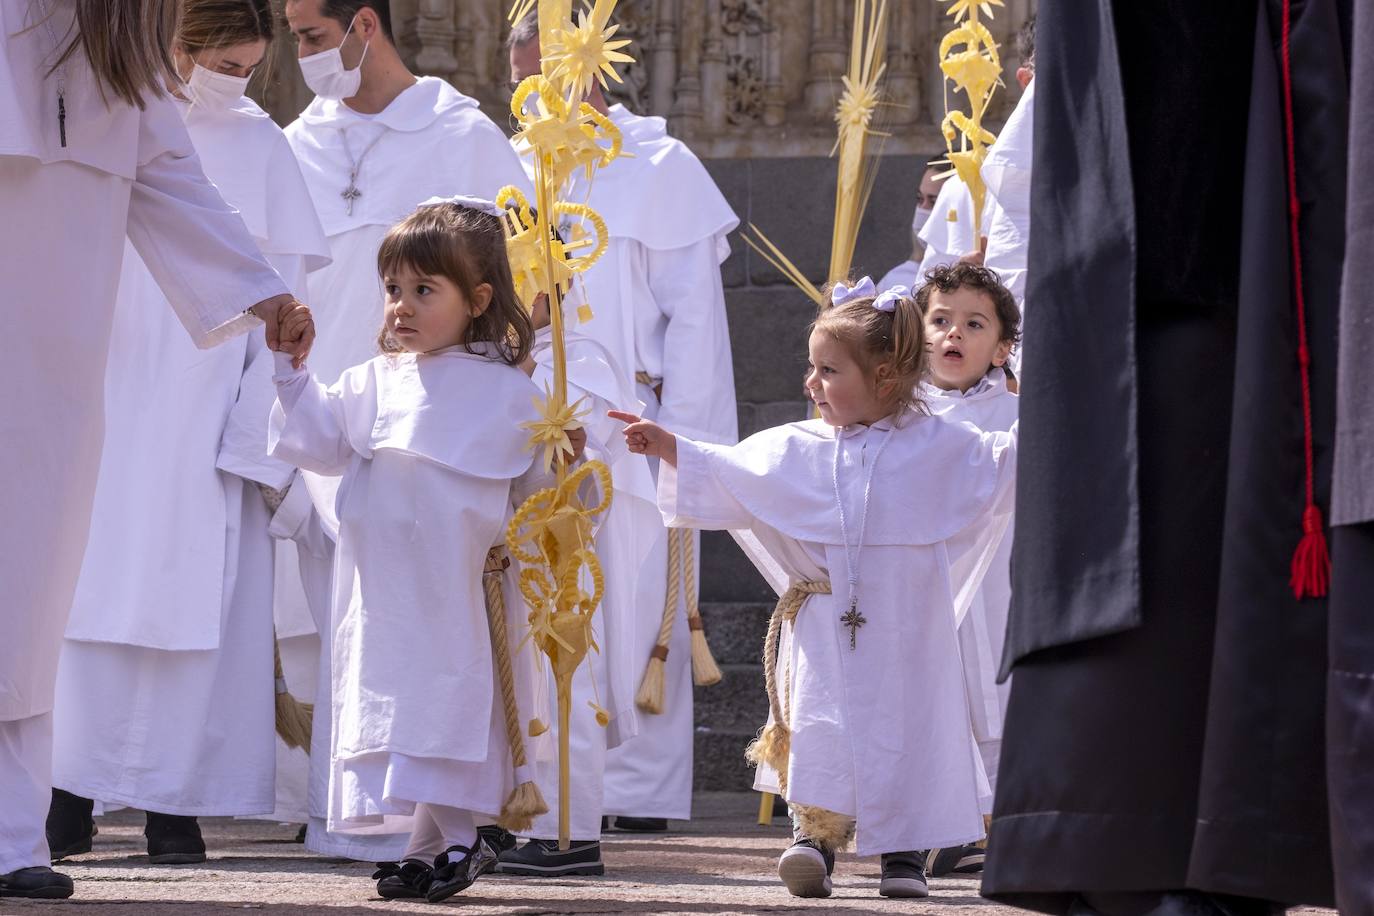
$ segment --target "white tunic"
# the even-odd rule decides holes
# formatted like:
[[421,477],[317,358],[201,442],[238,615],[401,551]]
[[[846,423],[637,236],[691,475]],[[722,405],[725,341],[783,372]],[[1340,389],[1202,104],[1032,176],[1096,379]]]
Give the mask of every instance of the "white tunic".
[[[1030,199],[1033,151],[1034,95],[1035,82],[1031,80],[999,137],[990,149],[982,168],[983,177],[993,204],[984,265],[996,271],[1024,309],[1030,226]],[[1020,348],[1013,356],[1013,370],[1020,372]]]
[[[790,626],[779,674],[791,673],[791,743],[787,800],[856,817],[858,855],[958,845],[981,837],[979,763],[973,744],[956,638],[956,620],[1000,534],[999,519],[1010,511],[1014,479],[1014,436],[985,433],[910,411],[898,421],[835,430],[818,419],[766,430],[731,448],[679,440],[677,468],[661,470],[658,500],[666,521],[675,525],[731,529],[779,594],[796,581],[829,579],[834,594],[810,596]],[[883,447],[874,470],[864,544],[859,559],[858,608],[866,619],[851,650],[850,633],[840,618],[847,607],[847,561],[833,482],[837,435],[842,454],[839,472],[852,553],[863,508],[866,467]],[[939,487],[912,487],[910,468],[938,468]],[[760,771],[760,788],[777,789],[771,774]]]
[[[627,376],[600,343],[571,331],[566,336],[567,373],[570,402],[583,399],[588,457],[604,461],[611,470],[614,490],[611,509],[601,518],[594,545],[606,580],[606,593],[594,620],[594,633],[602,651],[589,654],[575,677],[571,737],[573,764],[570,783],[571,831],[573,841],[598,840],[603,809],[603,783],[607,748],[615,748],[636,735],[645,716],[633,703],[645,660],[640,657],[637,625],[642,618],[635,603],[639,574],[647,553],[663,529],[655,503],[654,482],[646,461],[626,449],[621,424],[605,415],[610,408],[638,412],[644,408]],[[541,764],[539,781],[551,811],[535,823],[529,835],[544,838],[557,837],[559,789],[556,758]],[[533,353],[536,364],[533,380],[540,387],[551,386],[553,355],[550,329],[539,331]],[[606,729],[597,724],[588,703],[599,702],[612,717]]]
[[[1010,681],[998,685],[997,678],[1005,641],[1011,592],[1010,568],[1014,525],[1009,521],[1003,539],[959,628],[959,639],[974,735],[978,743],[990,788],[995,792],[1001,741]],[[921,386],[921,395],[931,412],[950,421],[969,423],[986,433],[1010,431],[1018,416],[1018,396],[1008,390],[1004,373],[994,369],[968,392],[946,391],[927,383]]]
[[[974,235],[972,198],[966,185],[955,175],[951,175],[942,183],[933,211],[918,235],[926,247],[918,272],[919,277],[924,278],[926,273],[938,266],[953,264],[961,257],[978,249],[979,242]],[[985,199],[984,214],[981,226],[984,235],[988,232],[991,206]]]
[[[637,393],[647,415],[706,442],[734,442],[737,437],[736,408],[729,334],[719,265],[729,253],[726,237],[739,221],[698,159],[683,143],[667,135],[663,118],[636,116],[619,105],[610,108],[610,117],[621,128],[626,155],[596,173],[587,200],[605,219],[610,235],[608,251],[580,279],[594,315],[576,330],[602,344],[625,371],[661,382],[662,404],[652,385],[638,384]],[[639,714],[640,735],[608,755],[605,798],[606,813],[633,816],[687,818],[691,805],[693,729],[690,645],[685,603],[681,601],[665,671],[665,711],[660,715]],[[656,641],[665,602],[668,555],[666,533],[660,528],[640,572],[637,593],[637,685]],[[583,199],[585,187],[574,181],[573,199]]]
[[66,64],[67,147],[60,144],[56,107],[56,80],[42,77],[55,44],[33,14],[55,7],[54,34],[65,35],[72,20],[71,2],[50,4],[0,3],[0,193],[6,218],[0,228],[0,264],[11,314],[40,316],[50,303],[62,302],[62,320],[27,320],[25,343],[0,363],[0,383],[9,394],[0,417],[0,440],[24,446],[5,450],[0,477],[0,579],[8,590],[0,615],[0,720],[38,715],[51,708],[58,653],[81,563],[103,439],[102,393],[117,281],[126,233],[196,343],[205,347],[237,335],[253,324],[243,310],[287,289],[256,249],[241,220],[206,180],[176,108],[167,100],[148,99],[146,109],[102,102],[87,63],[79,54]]
[[[481,574],[489,547],[502,541],[512,498],[512,482],[529,472],[528,432],[517,424],[534,418],[534,387],[520,370],[456,346],[434,354],[377,357],[348,371],[329,389],[278,360],[278,406],[272,415],[272,454],[320,474],[342,476],[333,606],[333,726],[329,808],[329,830],[368,829],[411,814],[421,801],[495,815],[514,784],[493,663]],[[518,601],[507,601],[512,642],[523,636],[525,615]],[[481,411],[458,409],[479,391]],[[522,696],[532,695],[532,683],[521,679]],[[516,661],[532,661],[528,646]],[[532,678],[532,665],[516,665]]]
[[[271,357],[259,331],[204,353],[189,343],[146,267],[131,247],[126,249],[106,376],[106,434],[90,535],[59,668],[54,734],[54,784],[78,795],[168,813],[191,815],[265,814],[272,810],[274,744],[271,664],[273,551],[265,506],[255,484],[283,487],[293,469],[267,456],[267,420],[275,395],[271,381]],[[293,157],[280,129],[249,99],[218,112],[179,103],[193,142],[218,190],[243,214],[257,244],[302,297],[307,269],[327,262],[327,246]],[[171,429],[177,433],[167,448],[147,449]]]

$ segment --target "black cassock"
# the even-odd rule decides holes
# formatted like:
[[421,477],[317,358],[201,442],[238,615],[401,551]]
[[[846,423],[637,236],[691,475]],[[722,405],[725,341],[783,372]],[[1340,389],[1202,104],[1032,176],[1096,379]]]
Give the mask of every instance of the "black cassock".
[[[1327,599],[1296,600],[1289,584],[1290,561],[1303,529],[1306,471],[1297,324],[1290,257],[1281,62],[1282,0],[1041,0],[1037,25],[1036,124],[1013,587],[1007,661],[1014,669],[983,892],[1000,901],[1053,913],[1268,912],[1272,902],[1334,904],[1326,751],[1329,609]],[[1329,508],[1336,415],[1338,318],[1346,233],[1346,160],[1351,22],[1351,0],[1291,0],[1291,65],[1302,262],[1311,362],[1315,503]],[[1343,574],[1374,565],[1374,550],[1341,534],[1334,575],[1339,599]],[[1374,691],[1354,699],[1350,725],[1374,730]],[[1374,781],[1374,750],[1368,747],[1342,771]],[[1374,811],[1365,808],[1351,833],[1368,856]],[[1374,668],[1374,652],[1351,661],[1355,672]]]

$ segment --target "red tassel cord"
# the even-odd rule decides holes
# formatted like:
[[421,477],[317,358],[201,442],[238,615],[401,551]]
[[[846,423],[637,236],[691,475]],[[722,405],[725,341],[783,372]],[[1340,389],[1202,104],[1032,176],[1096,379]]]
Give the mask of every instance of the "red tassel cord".
[[1316,505],[1314,493],[1314,452],[1312,426],[1310,364],[1311,360],[1306,324],[1299,226],[1300,205],[1297,187],[1290,45],[1291,25],[1291,0],[1284,0],[1282,10],[1281,64],[1284,112],[1290,243],[1298,336],[1298,355],[1301,378],[1305,463],[1305,508],[1303,514],[1303,533],[1291,561],[1290,585],[1296,598],[1323,597],[1327,594],[1330,575],[1330,563],[1321,511]]

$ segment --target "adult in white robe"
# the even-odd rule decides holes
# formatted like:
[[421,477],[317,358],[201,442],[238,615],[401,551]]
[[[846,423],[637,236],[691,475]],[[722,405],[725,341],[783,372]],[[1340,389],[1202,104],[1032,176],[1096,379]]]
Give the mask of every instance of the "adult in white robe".
[[[981,171],[993,205],[984,265],[995,271],[1015,297],[1024,314],[1030,226],[1030,198],[1032,167],[1034,110],[1034,80],[1028,79],[1022,96],[1004,128],[990,149]],[[1012,370],[1020,375],[1020,348],[1011,357]]]
[[[588,457],[604,461],[613,473],[613,501],[596,532],[595,549],[605,573],[605,594],[592,626],[601,652],[591,652],[575,674],[570,752],[575,762],[570,772],[570,837],[573,842],[599,842],[604,801],[604,776],[607,753],[635,736],[646,714],[636,709],[634,697],[644,665],[636,638],[636,591],[638,576],[649,548],[663,528],[655,504],[654,483],[646,461],[626,449],[619,423],[607,417],[608,410],[643,409],[629,378],[600,343],[569,330],[565,343],[569,403],[581,402]],[[556,758],[540,763],[539,782],[551,811],[537,819],[527,836],[545,840],[558,838],[559,784]],[[553,355],[551,327],[538,330],[532,356],[535,365],[532,378],[539,388],[551,387]],[[529,853],[503,853],[500,872],[531,873],[527,866],[536,865],[535,874],[560,874],[557,863],[550,867]],[[606,709],[610,723],[602,728],[593,716],[592,702]],[[550,692],[555,689],[550,671]]]
[[[419,805],[496,816],[515,784],[533,779],[533,754],[522,772],[513,769],[481,577],[489,547],[501,543],[513,501],[547,480],[527,449],[528,434],[518,423],[536,418],[532,396],[538,392],[523,372],[483,353],[456,346],[432,353],[381,356],[351,368],[330,389],[278,359],[278,400],[270,427],[271,454],[319,474],[342,477],[332,609],[334,657],[332,699],[335,712],[329,759],[328,829],[336,833],[408,830]],[[528,645],[515,655],[516,687],[528,710],[534,694],[532,649]],[[506,612],[512,653],[525,631],[525,612],[516,592],[508,587]],[[480,403],[480,410],[454,411],[453,404]]]
[[[971,722],[990,790],[995,794],[1002,733],[1010,682],[996,683],[1005,642],[1011,589],[1010,563],[1014,524],[1008,520],[1005,534],[959,627],[958,636]],[[968,423],[984,432],[1008,432],[1018,418],[1018,396],[1009,390],[1005,374],[996,368],[966,392],[942,389],[928,382],[921,385],[921,398],[931,413],[948,421]],[[990,797],[985,800],[983,814],[991,814]]]
[[[105,388],[106,434],[88,544],[59,665],[54,724],[54,785],[77,796],[180,816],[269,814],[274,808],[275,747],[272,658],[273,552],[268,509],[257,487],[285,488],[294,469],[267,455],[267,423],[274,397],[271,354],[258,331],[203,354],[185,338],[155,280],[132,246],[126,246],[115,311]],[[251,100],[243,98],[225,108],[176,102],[207,175],[242,216],[258,247],[292,289],[304,297],[307,272],[328,263],[328,248],[294,157],[279,127]],[[166,448],[147,448],[175,431]]]
[[[321,345],[312,352],[312,368],[323,378],[332,378],[375,355],[384,298],[376,263],[377,248],[388,229],[426,199],[464,194],[493,199],[504,185],[528,188],[523,169],[501,130],[479,110],[477,103],[437,77],[420,77],[376,115],[359,114],[342,101],[316,98],[286,130],[328,238],[333,264],[308,278],[310,301],[322,304],[316,313]],[[405,838],[330,837],[324,827],[328,773],[324,758],[312,754],[307,845],[314,852],[360,859],[396,859]],[[334,506],[338,480],[305,472],[302,476],[331,541],[339,528]],[[308,599],[320,627],[320,685],[328,683],[331,636],[327,626],[328,591]],[[316,555],[322,545],[298,546],[305,564],[323,563],[323,568],[301,574],[306,582],[327,582],[326,570],[332,563],[332,550]],[[329,703],[316,703],[314,732],[329,734]],[[341,193],[352,186],[360,195],[348,200]],[[298,519],[297,531],[309,530],[309,520]]]
[[[918,273],[921,283],[926,273],[936,267],[955,263],[964,256],[980,250],[981,241],[975,234],[973,222],[973,201],[967,185],[955,175],[950,175],[942,184],[932,212],[918,235],[926,247]],[[983,235],[987,234],[991,212],[990,201],[985,200],[981,231]]]
[[[637,116],[617,104],[608,111],[624,138],[625,155],[597,172],[588,201],[606,220],[610,235],[608,251],[580,278],[594,316],[575,330],[603,344],[618,364],[633,372],[646,415],[701,441],[731,444],[738,436],[732,360],[720,266],[729,253],[726,237],[739,222],[699,160],[683,143],[667,135],[663,118]],[[608,753],[605,788],[605,814],[641,818],[690,818],[694,727],[687,600],[684,588],[667,653],[664,710],[659,715],[641,711],[638,736]],[[640,571],[637,592],[637,651],[640,677],[657,643],[667,592],[669,550],[666,530],[660,530]],[[694,533],[690,541],[694,554],[700,539]]]
[[[957,642],[956,628],[998,543],[1014,497],[1015,434],[982,434],[971,427],[909,410],[869,426],[836,428],[816,419],[766,430],[730,448],[678,438],[676,467],[660,470],[658,498],[666,523],[731,531],[781,597],[800,582],[829,582],[831,593],[810,594],[784,630],[777,668],[792,735],[784,796],[791,805],[815,806],[856,820],[856,845],[859,856],[960,845],[983,836],[980,796],[986,791],[973,741]],[[848,520],[868,516],[858,555],[857,607],[865,622],[852,633],[842,619],[848,598],[846,580],[856,532],[842,533],[836,499],[842,499]],[[941,486],[912,487],[910,468],[932,468]],[[756,788],[778,792],[778,774],[761,766]],[[865,460],[882,451],[865,500]]]
[[[51,712],[58,657],[85,544],[103,437],[102,392],[114,301],[125,237],[135,244],[192,338],[206,347],[241,334],[256,322],[245,310],[256,307],[274,323],[287,288],[259,254],[241,220],[205,179],[178,113],[166,99],[148,98],[141,109],[105,94],[80,50],[50,75],[62,37],[73,34],[73,4],[56,0],[52,4],[0,3],[0,191],[7,217],[0,229],[0,269],[14,314],[25,314],[23,343],[0,363],[0,385],[9,393],[0,417],[3,464],[0,487],[0,578],[8,591],[0,619],[0,828],[0,893],[17,881],[19,870],[47,868],[50,858],[43,827],[51,793]],[[49,872],[33,880],[70,891]],[[63,87],[61,115],[57,104],[59,80]],[[40,20],[50,12],[51,31]]]

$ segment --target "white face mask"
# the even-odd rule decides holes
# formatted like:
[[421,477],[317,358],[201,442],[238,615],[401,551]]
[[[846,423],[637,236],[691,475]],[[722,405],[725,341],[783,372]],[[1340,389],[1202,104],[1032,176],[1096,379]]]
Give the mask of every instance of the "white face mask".
[[919,233],[929,219],[933,212],[933,210],[917,206],[913,219],[912,227],[913,231]]
[[[365,45],[357,67],[351,70],[345,70],[341,55],[342,40],[339,47],[298,59],[305,83],[318,97],[331,100],[341,100],[355,96],[360,88],[362,76],[361,67],[370,43],[370,39]],[[348,26],[343,41],[350,37],[356,16]]]
[[236,77],[212,71],[194,63],[191,75],[186,83],[186,95],[193,104],[205,110],[225,110],[244,96],[249,81],[248,77]]

